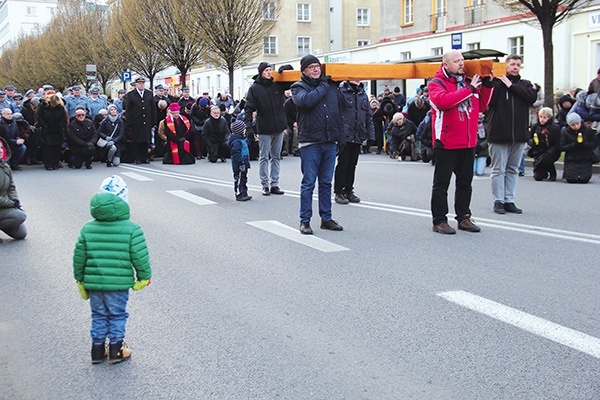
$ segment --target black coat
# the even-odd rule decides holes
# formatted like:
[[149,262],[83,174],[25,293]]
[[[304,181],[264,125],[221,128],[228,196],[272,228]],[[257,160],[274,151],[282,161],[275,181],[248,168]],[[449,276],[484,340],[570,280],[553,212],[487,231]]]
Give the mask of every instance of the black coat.
[[[586,127],[582,124],[578,131],[574,131],[568,126],[562,128],[561,133],[560,146],[561,150],[565,152],[564,163],[563,178],[570,182],[587,182],[591,178],[593,170],[592,167],[592,153],[597,145],[597,140],[594,132],[591,128]],[[577,142],[578,133],[581,133],[583,141],[581,144]]]
[[83,121],[74,120],[69,126],[68,143],[73,153],[79,153],[90,144],[95,145],[98,139],[98,137],[93,122],[88,119],[84,119]]
[[[531,127],[530,136],[528,142],[530,148],[527,155],[534,158],[547,158],[556,161],[560,156],[560,138],[561,134],[560,132],[561,128],[550,119],[546,124],[542,125],[538,122]],[[537,134],[538,144],[535,143],[534,138],[534,134]]]
[[246,96],[245,111],[245,122],[248,129],[252,126],[252,114],[256,110],[257,134],[275,135],[283,132],[287,126],[286,116],[284,110],[284,102],[287,100],[284,93],[288,86],[273,81],[258,77],[249,89]]
[[66,109],[63,105],[59,105],[52,107],[43,100],[41,100],[36,112],[36,125],[41,128],[40,143],[47,145],[61,145],[68,134],[68,117]]
[[375,134],[372,114],[367,95],[364,90],[363,84],[355,85],[343,81],[339,88],[343,98],[342,118],[345,126],[346,138],[346,143],[361,143],[366,140],[375,140]]
[[142,99],[136,89],[128,93],[125,97],[124,107],[126,111],[126,119],[127,129],[131,134],[131,140],[138,143],[151,141],[151,135],[152,127],[157,124],[156,108],[152,94],[149,90],[144,90]]

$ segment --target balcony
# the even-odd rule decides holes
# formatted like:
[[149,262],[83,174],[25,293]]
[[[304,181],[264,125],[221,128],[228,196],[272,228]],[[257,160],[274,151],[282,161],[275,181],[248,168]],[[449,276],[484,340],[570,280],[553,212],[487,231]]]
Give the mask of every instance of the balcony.
[[440,13],[431,14],[430,16],[431,30],[436,33],[441,32],[445,32],[446,30],[446,19],[447,13],[445,12],[438,12]]
[[481,5],[476,5],[465,7],[464,10],[465,14],[464,15],[465,24],[468,28],[468,26],[472,26],[483,25],[485,18],[485,4],[479,4]]

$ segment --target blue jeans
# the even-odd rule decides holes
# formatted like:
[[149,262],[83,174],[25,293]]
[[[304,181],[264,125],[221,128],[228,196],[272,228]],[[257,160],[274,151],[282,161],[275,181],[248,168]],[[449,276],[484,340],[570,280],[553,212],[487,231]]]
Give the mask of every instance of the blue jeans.
[[327,142],[329,143],[319,143],[301,147],[300,153],[301,159],[301,169],[303,176],[301,185],[300,204],[300,222],[309,222],[312,216],[312,198],[316,180],[318,177],[318,190],[319,212],[322,221],[327,221],[332,219],[331,212],[331,192],[332,182],[336,158],[336,153],[337,147],[336,143]]
[[[259,134],[259,172],[262,188],[276,187],[279,185],[280,161],[284,135],[282,131],[281,133],[274,135]],[[270,165],[270,175],[269,172],[269,163]]]
[[104,343],[107,337],[110,339],[110,343],[116,343],[122,341],[125,335],[125,327],[127,319],[129,315],[126,310],[127,303],[129,296],[129,290],[124,290],[120,291],[89,291],[91,311],[92,311],[92,321],[90,333],[92,338],[93,343]]
[[490,143],[489,147],[491,159],[491,184],[494,201],[498,201],[502,203],[514,203],[516,185],[518,180],[518,170],[523,154],[525,143],[504,144]]
[[12,168],[19,166],[20,162],[21,159],[26,152],[27,147],[23,144],[19,145],[17,145],[11,146],[11,150],[12,154],[10,162],[11,169]]

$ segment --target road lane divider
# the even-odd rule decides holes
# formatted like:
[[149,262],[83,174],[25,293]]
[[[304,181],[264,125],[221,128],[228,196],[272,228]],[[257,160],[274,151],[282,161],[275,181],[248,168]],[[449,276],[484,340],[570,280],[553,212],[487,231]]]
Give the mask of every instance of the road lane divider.
[[218,204],[215,202],[199,196],[197,196],[182,190],[171,190],[166,192],[168,193],[199,205],[211,205]]
[[298,243],[326,253],[345,251],[350,250],[347,248],[336,244],[315,236],[313,235],[302,235],[297,228],[293,228],[274,220],[266,220],[264,221],[258,221],[246,222],[250,225],[265,231]]
[[592,356],[596,358],[600,358],[600,339],[575,330],[549,321],[527,313],[488,299],[463,291],[449,291],[436,294],[448,301],[468,309],[472,310],[536,335]]
[[125,172],[121,174],[124,175],[138,181],[153,181],[153,179],[139,174],[134,172]]

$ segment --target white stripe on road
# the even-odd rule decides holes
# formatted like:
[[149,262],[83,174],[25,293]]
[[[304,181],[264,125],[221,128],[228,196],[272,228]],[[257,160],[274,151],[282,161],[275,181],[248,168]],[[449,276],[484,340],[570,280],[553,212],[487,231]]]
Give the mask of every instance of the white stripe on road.
[[260,221],[248,222],[246,223],[268,232],[276,235],[324,252],[330,252],[345,251],[350,249],[311,235],[304,235],[300,233],[298,229],[295,229],[273,220],[268,220],[266,221]]
[[151,181],[154,179],[132,172],[123,172],[122,175],[125,175],[138,181]]
[[172,190],[166,192],[176,196],[194,203],[200,205],[210,205],[217,204],[217,203],[212,201],[205,198],[194,195],[182,190]]
[[[600,245],[600,235],[589,234],[573,231],[550,228],[541,226],[522,224],[492,219],[479,218],[475,218],[477,224],[486,227],[526,233],[540,236]],[[180,179],[193,182],[218,186],[231,187],[231,183],[226,181],[186,174],[158,170],[146,167],[127,165],[121,164],[120,168],[128,169],[165,177]],[[347,205],[343,207],[358,207],[381,211],[428,218],[431,219],[431,214],[430,210],[411,207],[397,206],[397,205],[364,201],[360,203]],[[285,188],[286,196],[295,197],[299,197],[299,192]],[[261,187],[248,185],[251,190],[261,191]],[[448,214],[448,218],[453,218],[454,214]]]
[[600,339],[546,320],[524,312],[484,298],[464,291],[450,291],[448,292],[438,293],[438,296],[463,307],[473,310],[526,331],[587,354],[600,359]]

